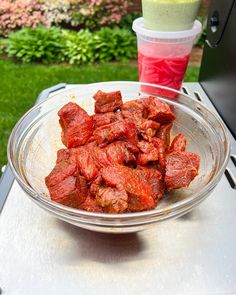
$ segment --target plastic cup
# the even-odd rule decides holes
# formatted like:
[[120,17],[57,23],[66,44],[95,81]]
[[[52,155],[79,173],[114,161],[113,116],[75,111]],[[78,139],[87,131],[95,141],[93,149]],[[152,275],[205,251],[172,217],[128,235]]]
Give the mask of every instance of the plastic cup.
[[197,16],[198,11],[200,6],[201,0],[142,0],[142,8],[144,20],[144,24],[145,28],[154,30],[165,31],[178,31],[191,29]]
[[[138,18],[133,23],[133,30],[137,33],[138,53],[138,59],[139,81],[148,83],[157,84],[178,90],[180,90],[183,81],[193,44],[196,37],[201,31],[202,27],[200,21],[195,21],[191,30],[188,30],[176,32],[162,32],[149,30],[144,27],[144,22],[143,18]],[[158,95],[168,95],[168,91],[163,90],[162,93],[155,88],[148,86],[143,86],[142,90],[146,92]]]

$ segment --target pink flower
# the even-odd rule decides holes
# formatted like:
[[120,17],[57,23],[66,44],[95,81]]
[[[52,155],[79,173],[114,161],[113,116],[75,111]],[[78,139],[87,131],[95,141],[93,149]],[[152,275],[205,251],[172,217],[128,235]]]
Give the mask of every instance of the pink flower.
[[36,26],[40,24],[44,25],[46,24],[46,20],[43,15],[43,11],[41,11],[41,7],[36,0],[1,0],[0,17],[0,31],[2,35],[7,36],[8,33],[14,29],[20,28],[25,26],[32,27]]

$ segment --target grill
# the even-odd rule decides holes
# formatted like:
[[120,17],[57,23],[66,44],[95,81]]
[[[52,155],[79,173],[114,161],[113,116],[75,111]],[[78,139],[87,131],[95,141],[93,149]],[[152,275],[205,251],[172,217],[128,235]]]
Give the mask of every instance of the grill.
[[[236,122],[235,109],[236,85],[235,81],[236,71],[235,61],[236,43],[234,38],[236,22],[236,1],[215,1],[210,6],[208,26],[208,39],[204,51],[199,83],[184,83],[182,90],[219,114],[227,124],[232,148],[229,163],[223,177],[212,195],[195,209],[189,213],[175,220],[153,226],[151,229],[137,234],[114,236],[86,231],[60,221],[47,214],[31,202],[14,180],[9,167],[6,168],[0,182],[0,208],[1,212],[0,225],[0,294],[66,294],[132,294],[221,294],[236,294],[236,216]],[[59,84],[43,91],[39,96],[37,102],[42,101],[54,93],[74,85]]]

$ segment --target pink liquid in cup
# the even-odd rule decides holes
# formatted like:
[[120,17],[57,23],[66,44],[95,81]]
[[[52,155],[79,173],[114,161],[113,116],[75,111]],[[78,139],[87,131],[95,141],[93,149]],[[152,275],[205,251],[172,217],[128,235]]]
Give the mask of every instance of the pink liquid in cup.
[[[150,83],[157,84],[179,90],[183,81],[186,70],[188,64],[189,58],[190,53],[182,52],[181,47],[176,47],[176,56],[171,56],[170,51],[170,47],[165,46],[160,48],[156,45],[150,45],[139,48],[138,53],[139,80],[139,81],[144,82]],[[171,98],[178,96],[178,94],[175,95],[174,93],[167,90],[158,89],[150,86],[142,86],[142,91]]]

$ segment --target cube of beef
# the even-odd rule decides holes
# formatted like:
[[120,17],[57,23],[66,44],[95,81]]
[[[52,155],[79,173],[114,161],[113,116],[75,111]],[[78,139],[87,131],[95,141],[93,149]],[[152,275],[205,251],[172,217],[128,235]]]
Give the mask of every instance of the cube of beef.
[[113,162],[110,160],[106,151],[105,148],[102,148],[98,147],[94,149],[92,153],[93,158],[99,170],[100,169],[104,167],[111,166],[113,165]]
[[[114,141],[114,142],[102,148],[98,147],[94,148],[94,150],[90,152],[98,168],[99,169],[103,167],[112,166],[115,164],[131,164],[135,162],[136,160],[134,154],[133,156],[132,147],[128,142],[120,141]],[[135,152],[137,151],[135,148]]]
[[142,100],[133,100],[124,103],[121,109],[121,112],[124,118],[131,120],[136,126],[137,129],[140,129],[140,127],[145,121],[147,117],[147,109],[143,103],[142,104]]
[[144,195],[129,194],[128,205],[128,206],[127,212],[136,212],[149,210],[154,209],[157,205],[157,201],[152,197],[147,195],[143,196]]
[[114,142],[110,144],[106,147],[104,149],[110,162],[114,164],[124,164],[133,163],[136,161],[135,157],[129,150],[126,143],[122,141],[114,141]]
[[107,143],[114,141],[116,139],[121,137],[125,135],[126,129],[126,125],[125,127],[124,121],[116,121],[118,122],[111,123],[97,128],[93,133],[94,137],[98,144]]
[[166,155],[166,173],[165,178],[164,180],[168,191],[188,186],[194,178],[198,175],[198,171],[200,163],[200,159],[198,155],[196,154],[185,152],[181,152],[177,151]]
[[156,133],[160,126],[160,123],[157,122],[152,120],[146,120],[145,122],[140,125],[140,128],[141,132],[145,132],[149,137],[153,137],[157,134]]
[[122,107],[122,113],[123,117],[133,122],[135,125],[139,133],[144,133],[151,137],[155,136],[156,132],[159,128],[161,124],[155,121],[147,119],[148,113],[148,109],[146,104],[144,103],[145,99],[138,99],[140,100],[136,100],[124,103]]
[[45,183],[49,191],[52,200],[61,204],[76,208],[85,200],[87,193],[87,186],[85,178],[80,175],[78,171],[77,165],[74,157],[71,157],[70,150],[64,149],[58,150],[56,165],[50,173],[45,179]]
[[59,163],[64,161],[68,161],[70,157],[70,150],[68,149],[61,149],[57,151],[57,156],[56,163]]
[[197,170],[198,172],[200,165],[200,159],[199,155],[195,153],[187,152],[187,156],[189,160],[192,164]]
[[139,211],[148,210],[153,208],[157,205],[154,199],[154,194],[151,187],[148,182],[146,175],[143,171],[134,169],[119,165],[108,167],[101,169],[101,174],[107,186],[114,187],[119,190],[123,190],[123,189],[127,191],[129,197],[128,202],[128,211]]
[[90,212],[95,212],[102,213],[103,211],[103,209],[99,206],[98,206],[94,197],[90,194],[89,193],[85,200],[79,207],[80,210],[84,210]]
[[136,144],[131,143],[131,142],[126,140],[125,143],[126,146],[129,151],[134,154],[139,152],[139,149]]
[[104,183],[103,179],[101,175],[101,172],[99,171],[98,175],[95,180],[91,183],[90,188],[91,189],[89,189],[92,196],[95,196],[96,195],[98,191],[102,184],[103,186],[104,184]]
[[143,140],[138,142],[138,146],[140,150],[140,152],[137,156],[137,164],[142,166],[146,165],[149,161],[157,161],[158,159],[158,150],[154,145],[154,144]]
[[170,132],[172,127],[172,123],[168,123],[170,124],[165,124],[160,126],[159,130],[157,132],[156,136],[164,142],[165,149],[168,149],[169,148],[170,140]]
[[101,126],[109,124],[116,121],[117,119],[117,115],[113,112],[109,112],[107,113],[99,113],[95,114],[92,116],[94,121],[94,129],[95,129]]
[[124,135],[128,142],[129,142],[134,145],[137,145],[138,141],[138,131],[135,125],[131,120],[127,119],[124,120],[125,128],[125,133]]
[[184,152],[186,150],[186,146],[187,142],[186,137],[182,134],[180,134],[176,136],[173,140],[169,149],[169,152],[177,151]]
[[164,143],[161,139],[157,138],[152,138],[151,141],[156,148],[157,148],[158,152],[158,170],[163,174],[165,174],[166,160],[165,155],[166,155],[165,151],[165,147]]
[[89,181],[95,179],[98,173],[98,169],[95,162],[91,152],[87,146],[82,146],[84,147],[74,148],[70,150],[71,156],[74,156],[76,160],[76,163],[81,175],[82,175]]
[[94,129],[94,125],[93,118],[88,115],[87,112],[80,107],[75,103],[70,102],[64,106],[59,110],[58,114],[60,118],[59,122],[61,126],[62,130],[62,140],[63,144],[67,146],[68,148],[81,146],[86,143],[92,134]]
[[45,180],[47,187],[52,187],[64,180],[66,178],[70,176],[76,176],[77,174],[77,169],[76,162],[70,159],[70,154],[68,157],[68,154],[69,150],[63,149],[62,149],[57,152],[57,159],[55,167],[53,169],[50,173],[45,179]]
[[121,92],[119,91],[117,91],[106,93],[100,90],[92,97],[95,99],[95,113],[103,113],[112,112],[120,108],[122,105],[123,104],[122,99]]
[[97,128],[94,132],[93,134],[95,139],[98,144],[106,144],[111,142],[119,138],[125,138],[131,142],[132,143],[137,143],[138,140],[137,135],[137,131],[135,125],[131,122],[124,120],[120,120],[122,121],[117,121]]
[[168,104],[162,101],[155,97],[151,96],[147,97],[149,98],[144,99],[145,104],[147,107],[149,111],[148,115],[148,119],[153,119],[162,124],[170,123],[171,122],[176,119],[176,117],[174,113],[171,110]]
[[103,211],[109,213],[120,213],[124,212],[127,208],[127,204],[128,196],[125,190],[118,190],[115,188],[106,187],[102,177],[100,173],[97,178],[93,181],[90,187],[90,192],[92,196],[94,196],[97,205],[104,209],[103,210]]
[[[45,182],[50,194],[51,199],[56,202],[70,207],[77,208],[82,203],[83,203],[86,198],[88,189],[87,190],[87,186],[85,178],[79,175],[73,175],[65,177],[63,180],[59,181],[54,185],[50,185],[51,181],[52,174],[56,173],[55,172],[51,173],[50,174],[50,175],[46,177]],[[52,176],[55,177],[55,175]]]
[[161,172],[154,168],[142,167],[142,171],[144,171],[149,184],[151,186],[155,200],[158,200],[163,197],[164,193],[164,180],[162,175]]
[[100,186],[102,187],[99,187],[95,196],[96,204],[103,208],[103,211],[107,213],[114,213],[112,214],[120,213],[124,212],[127,208],[128,206],[128,195],[124,189],[122,190],[118,190],[113,188]]

